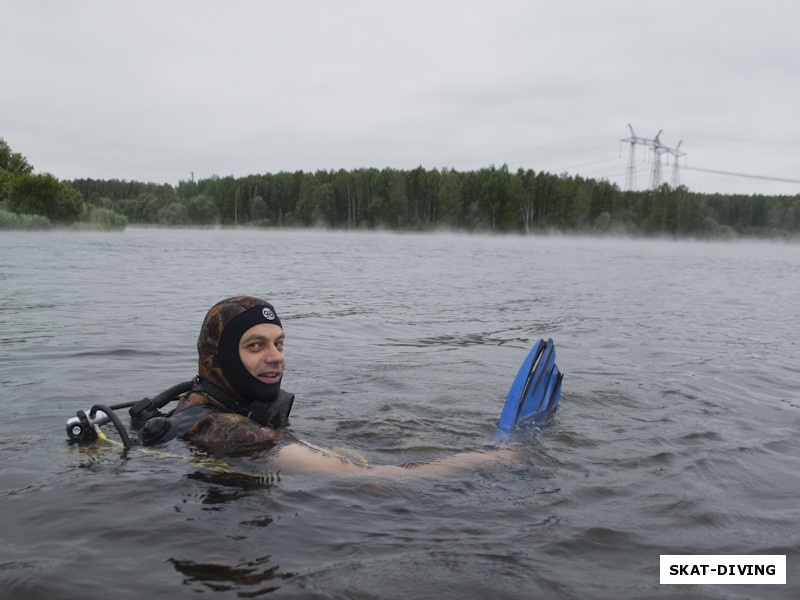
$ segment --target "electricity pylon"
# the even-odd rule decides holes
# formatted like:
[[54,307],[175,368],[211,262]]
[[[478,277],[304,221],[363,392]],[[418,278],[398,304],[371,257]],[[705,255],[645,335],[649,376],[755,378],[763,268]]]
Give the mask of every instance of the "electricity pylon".
[[653,146],[653,140],[636,136],[631,124],[629,122],[628,126],[631,132],[631,136],[620,141],[630,143],[629,158],[626,180],[626,189],[629,191],[634,191],[636,184],[636,164],[635,147],[637,143],[646,146]]
[[670,149],[662,144],[659,139],[663,130],[660,130],[653,141],[653,150],[654,154],[651,175],[651,190],[658,190],[661,184],[661,156],[669,151]]
[[657,190],[661,184],[661,158],[663,154],[670,153],[676,158],[673,167],[671,186],[674,190],[679,184],[679,173],[678,158],[687,154],[680,151],[681,142],[673,149],[661,143],[660,136],[663,130],[660,130],[653,140],[636,136],[630,122],[628,126],[631,132],[631,136],[622,140],[630,144],[628,168],[626,178],[626,189],[633,192],[636,185],[636,167],[635,148],[637,144],[653,148],[653,159],[650,182],[652,190]]
[[680,185],[679,160],[681,156],[685,156],[687,154],[681,151],[680,148],[682,143],[681,139],[675,149],[669,149],[670,154],[674,157],[673,170],[672,168],[671,187],[673,189],[677,189]]

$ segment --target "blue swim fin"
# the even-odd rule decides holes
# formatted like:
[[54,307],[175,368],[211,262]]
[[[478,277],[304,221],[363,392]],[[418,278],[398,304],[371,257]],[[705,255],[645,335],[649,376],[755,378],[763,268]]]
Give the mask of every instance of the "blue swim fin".
[[542,417],[552,412],[557,406],[560,396],[563,377],[555,363],[556,354],[552,338],[545,342],[539,339],[533,346],[519,369],[510,389],[498,423],[498,428],[507,432],[524,421],[533,417]]

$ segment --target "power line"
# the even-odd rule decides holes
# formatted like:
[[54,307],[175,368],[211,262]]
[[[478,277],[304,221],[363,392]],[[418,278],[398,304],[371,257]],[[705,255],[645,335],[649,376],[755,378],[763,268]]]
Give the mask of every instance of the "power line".
[[696,167],[684,166],[683,169],[702,172],[747,178],[790,183],[800,183],[800,180],[795,179],[783,178],[751,174],[740,173],[720,170],[700,168]]

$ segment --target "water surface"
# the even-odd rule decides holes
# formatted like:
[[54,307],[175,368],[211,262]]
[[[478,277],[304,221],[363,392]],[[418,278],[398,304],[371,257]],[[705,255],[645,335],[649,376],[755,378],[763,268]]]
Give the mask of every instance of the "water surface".
[[[799,592],[800,355],[797,338],[800,250],[790,244],[272,231],[130,229],[123,233],[0,233],[0,379],[2,383],[0,596],[13,599],[141,597],[409,598],[795,598]],[[461,451],[493,449],[496,418],[517,368],[535,339],[554,337],[565,378],[559,413],[540,431],[521,435],[518,462],[424,481],[335,480],[284,473],[279,483],[209,472],[189,462],[101,445],[83,448],[66,443],[64,424],[78,409],[139,399],[194,376],[199,325],[208,306],[235,293],[263,296],[274,303],[286,328],[288,370],[283,386],[297,394],[291,429],[314,444],[356,447],[374,464],[419,463]],[[787,554],[787,586],[659,586],[659,554]],[[265,461],[240,458],[232,462],[238,470],[259,471]],[[191,453],[177,440],[165,449],[182,457]]]

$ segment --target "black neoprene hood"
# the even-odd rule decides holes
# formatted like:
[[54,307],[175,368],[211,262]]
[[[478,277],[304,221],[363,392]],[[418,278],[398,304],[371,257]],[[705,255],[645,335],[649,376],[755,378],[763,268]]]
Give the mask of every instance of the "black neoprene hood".
[[248,372],[241,360],[239,353],[239,342],[246,331],[257,325],[266,323],[276,325],[282,328],[281,322],[274,310],[268,306],[255,306],[234,317],[225,327],[220,336],[219,345],[219,364],[223,375],[234,389],[240,394],[245,403],[258,402],[269,402],[276,399],[280,390],[280,382],[273,384],[267,384],[260,381]]

